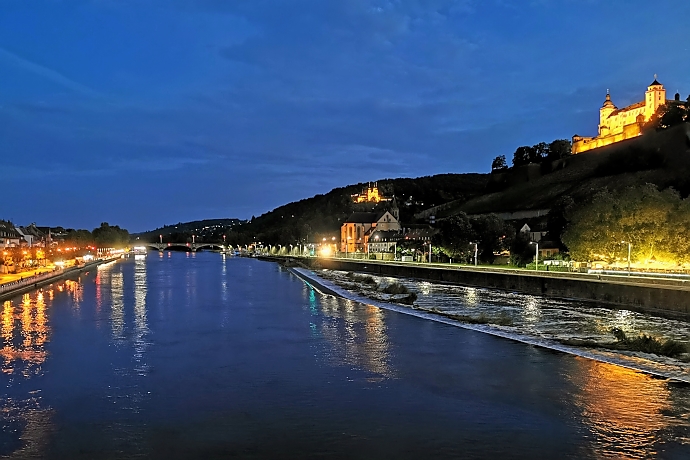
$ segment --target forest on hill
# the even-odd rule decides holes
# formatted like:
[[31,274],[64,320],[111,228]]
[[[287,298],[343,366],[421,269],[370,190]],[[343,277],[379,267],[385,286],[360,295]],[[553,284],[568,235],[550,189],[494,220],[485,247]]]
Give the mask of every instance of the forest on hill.
[[[193,233],[198,236],[196,241],[223,241],[223,235],[227,244],[242,245],[258,241],[268,244],[292,244],[317,241],[339,235],[341,223],[355,211],[373,210],[385,208],[391,204],[385,201],[377,205],[371,204],[357,204],[353,202],[352,195],[360,193],[368,187],[367,182],[334,189],[327,193],[286,204],[248,221],[237,222],[232,225],[209,226],[206,234]],[[395,198],[402,222],[413,223],[414,214],[429,207],[451,201],[465,201],[484,193],[490,174],[470,173],[472,174],[444,174],[414,178],[384,179],[377,182],[380,193],[386,197]],[[164,241],[184,242],[191,241],[192,227],[189,223],[166,227],[179,227],[167,234]],[[139,239],[147,241],[156,241],[162,232],[155,230],[139,234]]]
[[[379,191],[383,196],[395,198],[403,226],[428,222],[429,215],[435,215],[438,227],[447,218],[460,215],[474,216],[517,211],[560,209],[564,203],[588,203],[603,190],[617,191],[651,184],[661,191],[672,188],[684,199],[690,194],[690,124],[684,123],[669,128],[651,131],[638,138],[576,155],[567,155],[567,141],[557,140],[549,144],[518,148],[512,167],[507,167],[507,162],[494,160],[491,174],[444,174],[414,178],[385,179],[377,181]],[[294,244],[320,241],[324,238],[338,237],[342,223],[353,211],[369,211],[386,209],[392,203],[384,202],[377,204],[355,204],[351,196],[362,192],[369,184],[361,183],[334,189],[327,193],[287,204],[247,221],[218,222],[204,221],[166,227],[178,227],[167,234],[166,241],[189,242],[193,233],[199,241],[225,241],[230,244],[241,245],[259,242],[266,244]],[[560,242],[560,235],[566,223],[561,215],[559,224],[551,236]],[[157,240],[162,231],[157,230],[138,235],[143,239]],[[200,224],[204,224],[204,233],[198,230]]]

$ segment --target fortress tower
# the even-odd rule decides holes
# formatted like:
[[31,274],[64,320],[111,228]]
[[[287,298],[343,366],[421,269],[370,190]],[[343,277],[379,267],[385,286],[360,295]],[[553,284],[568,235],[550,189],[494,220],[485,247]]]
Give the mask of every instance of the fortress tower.
[[608,145],[638,136],[642,133],[643,124],[650,120],[661,106],[666,104],[681,103],[678,96],[675,100],[667,100],[665,87],[657,80],[656,74],[654,80],[646,89],[644,100],[619,109],[614,104],[608,91],[604,102],[600,110],[598,130],[598,135],[594,137],[573,136],[572,153],[575,154],[596,148]]

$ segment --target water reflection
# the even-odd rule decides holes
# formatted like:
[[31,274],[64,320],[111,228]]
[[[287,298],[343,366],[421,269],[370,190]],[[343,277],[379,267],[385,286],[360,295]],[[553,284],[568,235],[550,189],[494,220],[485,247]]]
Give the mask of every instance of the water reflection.
[[118,271],[113,271],[110,276],[111,298],[111,325],[113,338],[120,339],[123,337],[125,316],[124,309],[124,290],[123,273]]
[[20,373],[27,378],[40,373],[41,366],[46,358],[45,346],[50,330],[46,313],[46,306],[43,292],[39,291],[29,294],[23,294],[20,305],[14,305],[13,301],[7,301],[3,303],[1,323],[2,347],[0,351],[3,361],[3,373],[8,374]]
[[144,354],[148,345],[145,337],[148,333],[146,301],[147,293],[147,268],[145,258],[140,258],[135,260],[134,276],[134,334],[133,338],[134,350],[134,356],[136,363],[135,370],[140,374],[145,372],[148,369],[143,360]]
[[666,381],[651,378],[641,373],[620,367],[583,359],[576,359],[576,370],[569,378],[581,390],[575,393],[574,403],[582,414],[584,422],[590,431],[594,439],[592,446],[595,453],[616,458],[649,458],[659,454],[656,443],[663,439],[663,432],[668,426],[669,419],[666,414],[671,407],[670,400],[670,389]]
[[394,373],[389,361],[389,340],[386,333],[385,312],[379,308],[369,305],[362,305],[348,300],[338,299],[329,296],[321,298],[321,311],[327,317],[339,319],[343,321],[323,321],[321,325],[321,334],[332,344],[331,359],[336,365],[346,364],[361,368],[384,377],[393,377]]

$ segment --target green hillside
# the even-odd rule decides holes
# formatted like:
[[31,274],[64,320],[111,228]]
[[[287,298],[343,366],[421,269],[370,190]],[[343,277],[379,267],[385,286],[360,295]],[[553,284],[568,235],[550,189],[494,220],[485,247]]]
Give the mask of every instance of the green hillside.
[[493,174],[488,183],[487,192],[471,199],[451,203],[437,215],[444,218],[462,211],[471,214],[511,212],[522,210],[548,209],[562,196],[570,196],[577,202],[587,201],[595,193],[605,187],[611,190],[619,190],[630,186],[652,183],[662,189],[672,187],[686,197],[690,192],[690,151],[689,124],[684,124],[662,131],[649,133],[638,138],[540,165],[534,164],[511,169],[507,172]]
[[[662,131],[652,131],[638,138],[613,145],[557,160],[521,166],[490,174],[445,174],[415,178],[384,179],[377,182],[381,195],[395,198],[403,225],[427,221],[432,214],[439,220],[463,212],[470,214],[481,214],[550,209],[561,197],[570,197],[577,203],[586,202],[598,191],[605,188],[613,191],[636,185],[651,183],[662,189],[673,187],[686,197],[690,192],[690,124],[685,123]],[[233,219],[208,220],[168,226],[138,235],[141,239],[156,240],[159,234],[168,235],[167,241],[190,241],[192,233],[206,241],[222,241],[224,234],[228,243],[242,245],[260,241],[267,244],[291,244],[320,241],[324,238],[338,237],[341,224],[352,212],[387,208],[391,203],[384,202],[378,205],[352,203],[352,195],[362,192],[369,184],[362,183],[334,189],[327,193],[287,204],[248,221]]]

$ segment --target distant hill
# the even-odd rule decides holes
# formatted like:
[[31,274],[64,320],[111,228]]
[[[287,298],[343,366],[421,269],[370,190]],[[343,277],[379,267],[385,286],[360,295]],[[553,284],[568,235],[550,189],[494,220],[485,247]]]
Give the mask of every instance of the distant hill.
[[[604,187],[614,190],[634,185],[652,183],[661,188],[673,187],[684,196],[690,195],[690,124],[685,123],[665,130],[649,132],[637,138],[551,162],[527,165],[492,174],[444,174],[414,178],[386,179],[377,182],[381,195],[395,198],[403,225],[424,222],[432,215],[439,219],[463,212],[471,214],[503,213],[521,211],[549,209],[563,197],[569,197],[578,202],[586,201]],[[341,224],[353,211],[384,209],[391,203],[382,203],[376,206],[353,204],[352,195],[362,192],[369,184],[361,183],[334,189],[327,193],[286,204],[249,221],[234,219],[218,219],[175,224],[135,236],[155,242],[162,233],[170,241],[191,241],[191,234],[208,241],[221,241],[225,234],[229,244],[242,245],[260,241],[267,244],[293,244],[339,238]]]
[[157,241],[160,235],[167,237],[165,241],[170,241],[170,236],[174,235],[178,235],[183,239],[193,234],[200,237],[211,237],[213,234],[231,229],[237,225],[241,225],[244,221],[236,218],[223,218],[221,219],[210,219],[194,221],[163,226],[154,230],[133,234],[132,237],[141,239],[147,241]]
[[[353,203],[352,196],[366,189],[367,182],[334,189],[329,192],[284,205],[246,222],[230,219],[233,223],[226,223],[223,219],[209,220],[172,225],[136,235],[142,240],[156,241],[161,233],[166,241],[191,241],[191,233],[209,241],[222,241],[222,235],[226,235],[226,243],[243,245],[258,241],[270,244],[290,244],[319,241],[325,238],[339,237],[341,224],[354,210],[384,208],[391,203],[384,202],[377,206]],[[490,174],[474,174],[444,174],[416,178],[384,179],[377,182],[379,190],[385,197],[395,197],[403,222],[414,222],[414,214],[431,206],[448,202],[462,202],[485,193]],[[207,231],[202,234],[199,230],[203,228]]]

